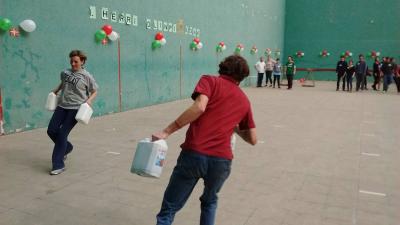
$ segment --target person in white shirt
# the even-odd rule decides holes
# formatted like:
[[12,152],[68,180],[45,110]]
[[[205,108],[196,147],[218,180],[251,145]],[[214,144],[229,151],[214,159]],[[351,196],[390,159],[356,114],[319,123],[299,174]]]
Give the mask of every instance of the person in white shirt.
[[266,69],[266,65],[264,61],[263,57],[260,57],[260,61],[258,61],[255,65],[255,69],[256,69],[258,74],[257,81],[257,87],[261,87],[264,74]]

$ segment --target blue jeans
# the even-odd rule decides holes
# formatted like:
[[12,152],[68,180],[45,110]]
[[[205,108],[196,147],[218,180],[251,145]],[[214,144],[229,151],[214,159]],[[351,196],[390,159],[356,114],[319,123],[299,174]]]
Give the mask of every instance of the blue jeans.
[[183,150],[179,157],[170,179],[169,183],[165,192],[162,204],[161,209],[157,216],[157,225],[169,225],[173,222],[175,214],[183,207],[195,186],[201,177],[204,181],[204,188],[202,196],[200,197],[201,205],[200,225],[214,225],[216,213],[218,197],[217,195],[222,187],[224,182],[229,176],[231,168],[231,160],[199,154],[192,151]]
[[68,136],[73,127],[76,125],[77,121],[75,120],[75,116],[78,110],[72,109],[66,109],[59,107],[57,107],[53,114],[53,115],[48,126],[47,134],[51,138],[55,145],[54,146],[52,157],[52,169],[54,170],[64,168],[64,156],[71,152],[73,148],[72,144],[68,140]]
[[392,80],[393,74],[384,74],[383,82],[384,81],[383,87],[383,91],[387,91],[388,90],[388,86],[392,83]]

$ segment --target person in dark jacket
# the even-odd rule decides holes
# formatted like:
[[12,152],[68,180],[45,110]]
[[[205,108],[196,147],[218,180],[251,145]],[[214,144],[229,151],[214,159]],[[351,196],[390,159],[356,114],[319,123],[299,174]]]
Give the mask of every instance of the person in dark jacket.
[[359,55],[359,60],[356,65],[355,67],[356,75],[356,91],[359,91],[359,89],[363,90],[365,85],[364,84],[365,78],[367,71],[367,67],[366,63],[362,54]]
[[391,58],[391,61],[393,65],[393,78],[395,82],[397,88],[397,92],[400,93],[400,73],[399,75],[400,71],[399,72],[400,68],[396,63],[395,58]]
[[392,82],[393,76],[393,65],[389,57],[386,57],[384,62],[382,65],[381,69],[384,77],[383,78],[384,83],[383,84],[383,91],[385,94],[388,90],[389,86]]
[[352,83],[355,72],[355,67],[353,63],[353,60],[350,60],[346,71],[347,88],[347,91],[352,92]]
[[380,70],[381,64],[378,57],[376,57],[373,65],[373,75],[372,73],[374,80],[374,82],[372,86],[373,90],[378,91],[377,85],[379,88],[380,84],[381,74]]
[[341,56],[340,59],[341,60],[337,62],[336,70],[337,76],[337,86],[336,91],[340,90],[339,89],[340,81],[342,78],[342,89],[344,92],[345,88],[345,76],[347,68],[347,63],[344,56]]

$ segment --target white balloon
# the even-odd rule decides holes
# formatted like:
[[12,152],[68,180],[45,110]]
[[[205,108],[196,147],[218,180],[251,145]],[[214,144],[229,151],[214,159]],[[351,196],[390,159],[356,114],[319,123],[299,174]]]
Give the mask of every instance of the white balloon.
[[160,41],[161,45],[165,45],[166,43],[166,39],[164,38],[163,37]]
[[34,21],[32,20],[27,19],[27,20],[22,21],[19,25],[24,31],[28,32],[32,32],[36,29],[36,25]]
[[224,45],[221,49],[224,51],[225,49],[226,51],[226,45]]
[[111,41],[115,41],[119,39],[119,34],[117,32],[113,31],[108,35],[108,37]]
[[197,45],[197,49],[201,49],[203,46],[203,45],[200,41]]

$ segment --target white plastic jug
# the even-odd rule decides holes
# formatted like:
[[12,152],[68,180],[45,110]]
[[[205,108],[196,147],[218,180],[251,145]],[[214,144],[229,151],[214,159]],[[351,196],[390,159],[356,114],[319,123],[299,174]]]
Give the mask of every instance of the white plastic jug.
[[45,108],[50,111],[54,111],[56,109],[58,101],[57,95],[52,92],[51,91],[48,95],[46,103]]
[[151,142],[150,138],[146,138],[146,139],[139,141],[136,150],[133,160],[131,168],[131,172],[137,174],[141,176],[159,178],[161,175],[163,167],[164,166],[168,148],[166,141],[162,139],[152,142]]
[[79,122],[87,125],[88,124],[93,113],[93,110],[88,103],[83,103],[80,107],[75,117],[75,119]]

